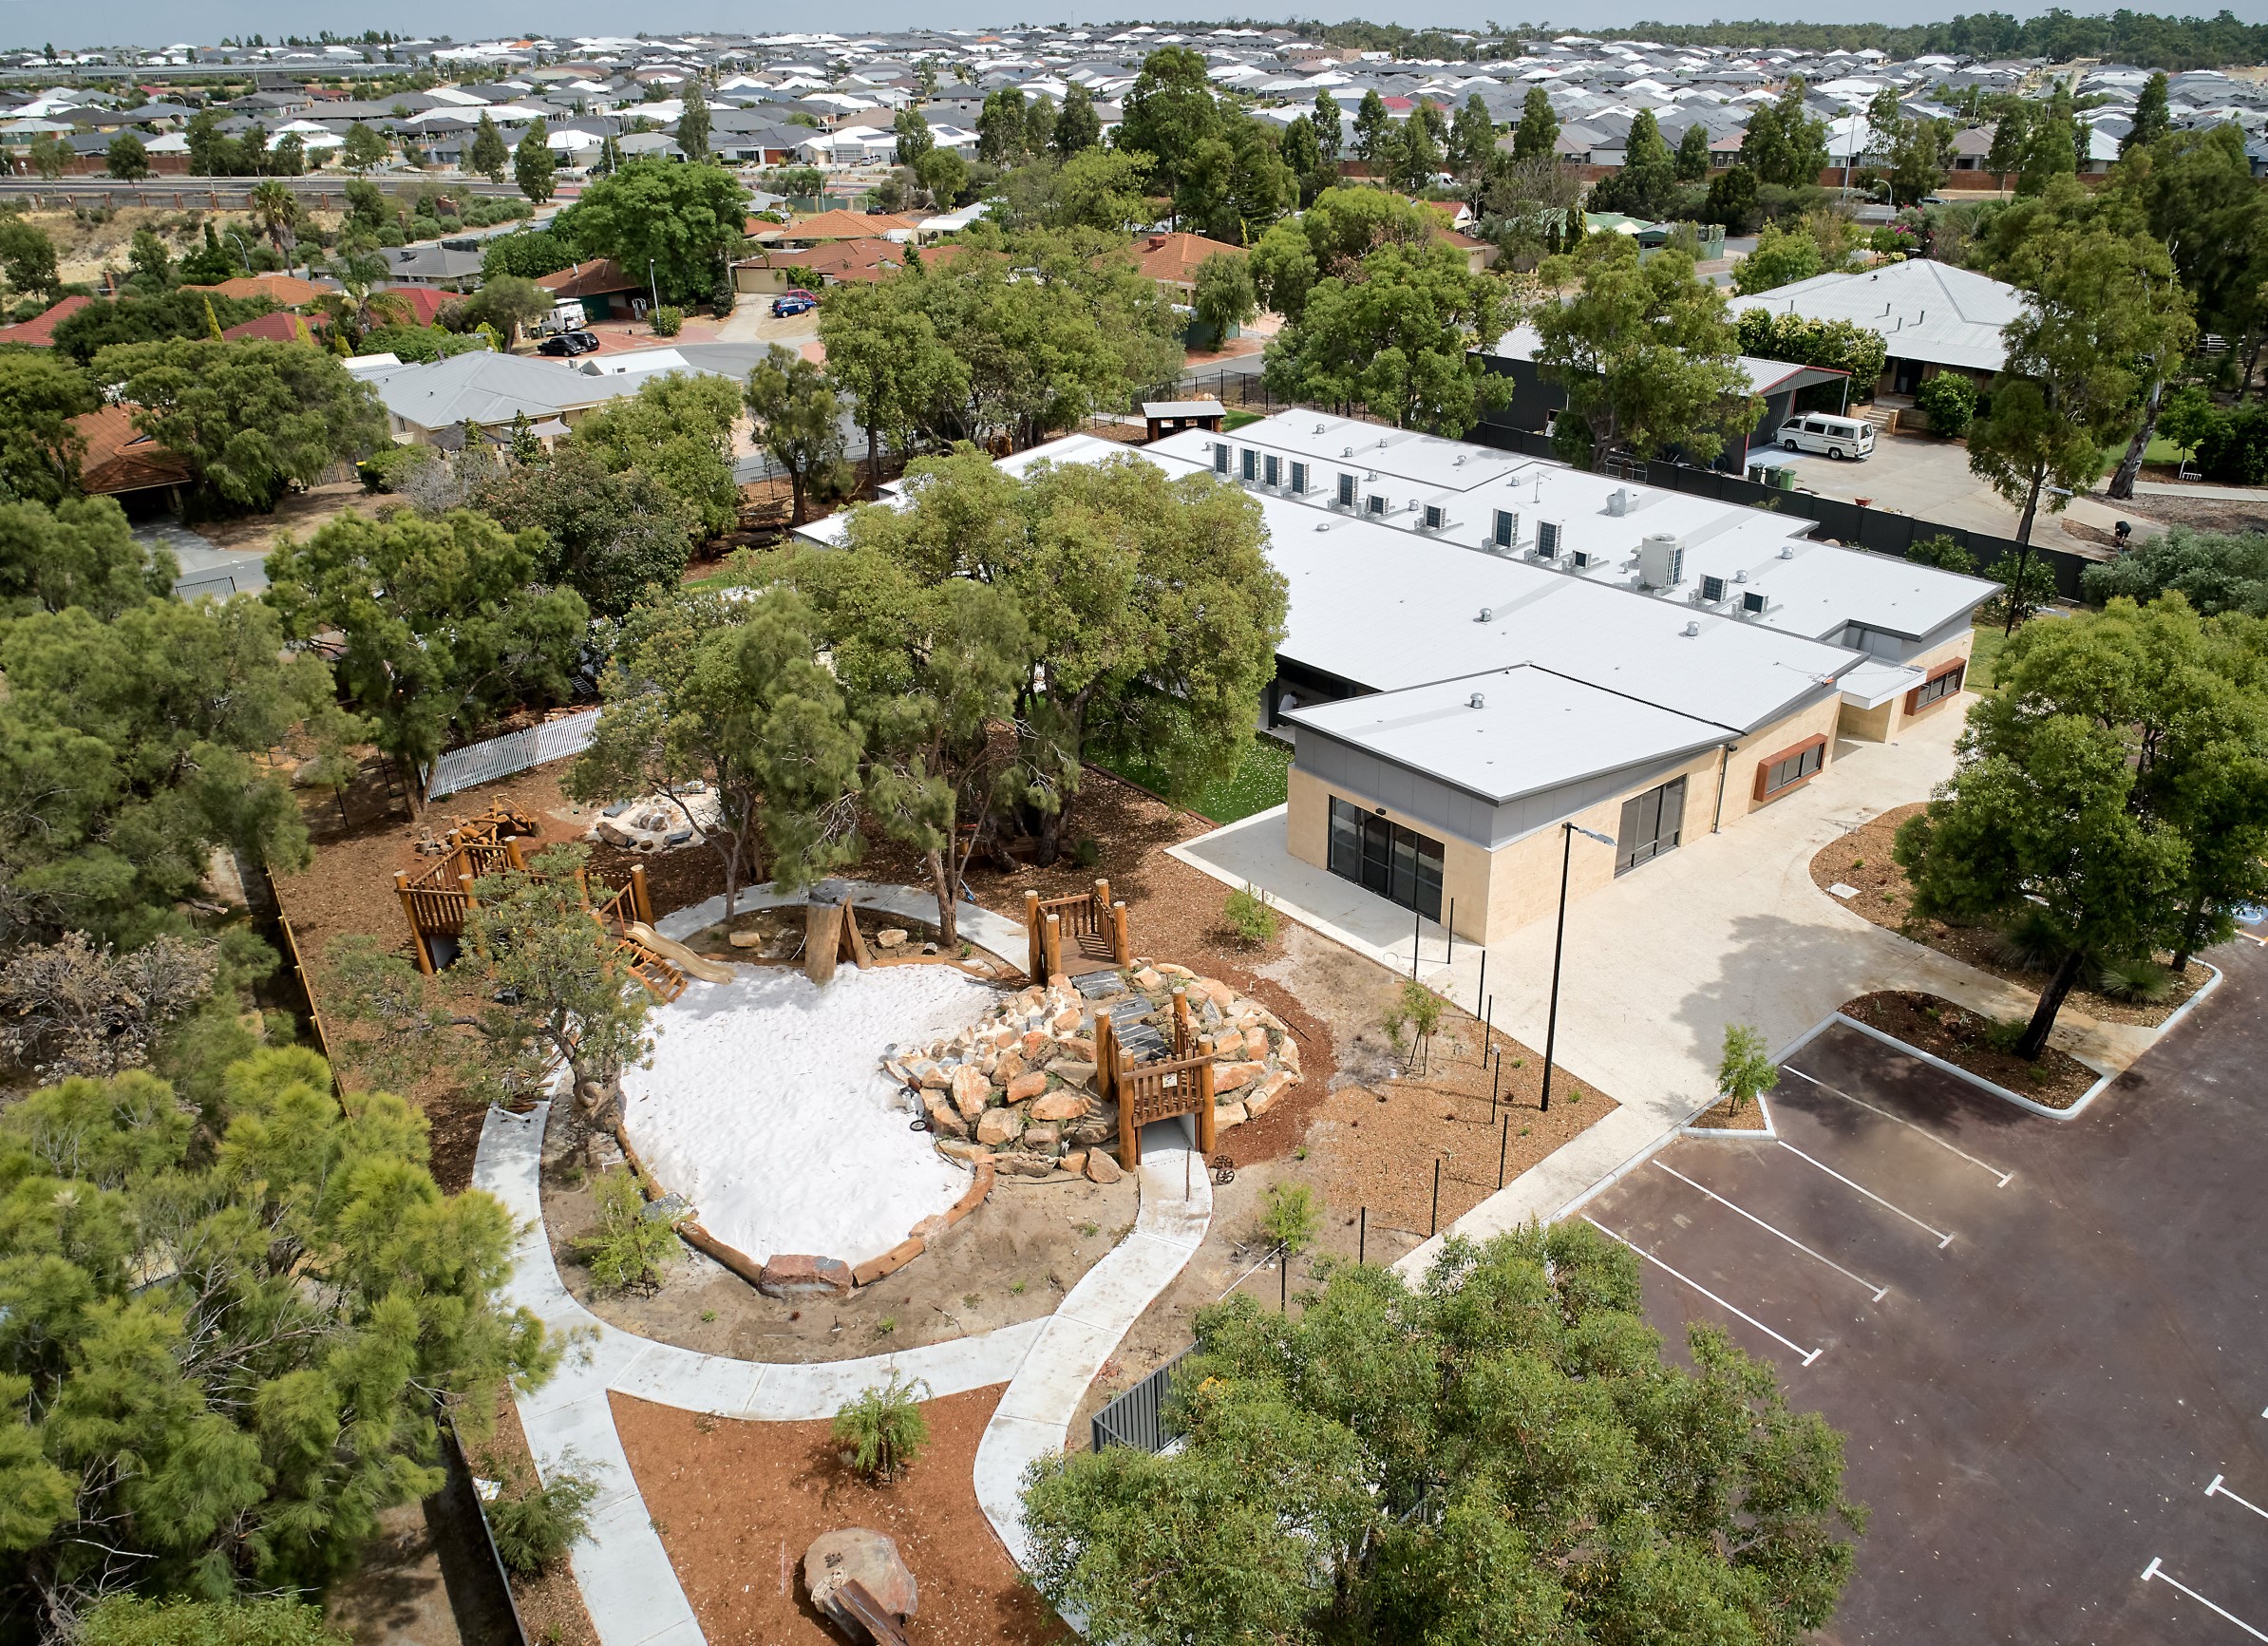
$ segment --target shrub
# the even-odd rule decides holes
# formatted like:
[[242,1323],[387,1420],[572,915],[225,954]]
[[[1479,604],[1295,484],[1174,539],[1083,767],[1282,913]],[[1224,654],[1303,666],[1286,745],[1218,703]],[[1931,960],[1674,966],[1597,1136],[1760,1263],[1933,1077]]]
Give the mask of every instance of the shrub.
[[1751,1026],[1733,1024],[1726,1027],[1717,1083],[1719,1092],[1736,1114],[1761,1094],[1776,1088],[1780,1073],[1770,1058],[1763,1033]]
[[1409,1062],[1414,1063],[1438,1029],[1443,1010],[1442,999],[1420,982],[1412,979],[1403,982],[1394,1001],[1382,1018],[1382,1026],[1391,1045],[1399,1051],[1405,1050],[1403,1035],[1406,1029],[1411,1031],[1412,1038],[1408,1050]]
[[2061,934],[2043,912],[2032,907],[1993,938],[1992,950],[2001,964],[2023,970],[2046,972],[2053,968],[2065,953]]
[[1975,557],[1967,548],[1949,536],[1941,534],[1916,540],[1908,546],[1904,557],[1910,561],[1959,574],[1974,574],[1976,567]]
[[1285,1251],[1287,1257],[1297,1257],[1312,1244],[1321,1223],[1321,1210],[1312,1188],[1303,1182],[1281,1182],[1272,1186],[1267,1194],[1260,1222],[1272,1240]]
[[1269,893],[1248,882],[1244,888],[1229,893],[1223,903],[1223,922],[1246,944],[1257,946],[1272,941],[1277,934],[1280,919]]
[[75,1637],[78,1646],[345,1646],[350,1637],[327,1625],[321,1605],[286,1598],[162,1602],[120,1595],[98,1603],[81,1618]]
[[635,1175],[628,1170],[607,1173],[598,1179],[595,1191],[600,1220],[597,1230],[576,1242],[576,1255],[590,1269],[595,1285],[603,1293],[615,1293],[632,1288],[650,1289],[658,1285],[677,1246],[672,1225],[668,1220],[650,1215]]
[[834,1417],[831,1438],[846,1446],[840,1458],[848,1467],[872,1480],[886,1483],[914,1462],[929,1439],[928,1424],[918,1403],[929,1395],[929,1386],[923,1381],[903,1382],[895,1371],[885,1385],[868,1388]]
[[1924,382],[1916,392],[1916,404],[1928,417],[1932,432],[1947,439],[1956,439],[1966,433],[1975,417],[1977,393],[1974,381],[1959,373],[1940,371]]
[[505,1470],[505,1488],[483,1508],[501,1559],[511,1571],[532,1576],[558,1561],[588,1530],[589,1507],[596,1493],[596,1483],[572,1466],[557,1471],[550,1482],[531,1485],[516,1463]]
[[652,310],[651,319],[653,332],[660,336],[674,336],[680,334],[685,317],[683,309],[673,305],[663,305]]
[[2141,1004],[2157,1004],[2167,998],[2173,991],[2175,979],[2171,970],[2148,956],[2135,959],[2102,962],[2099,971],[2098,988],[2102,993],[2111,998]]

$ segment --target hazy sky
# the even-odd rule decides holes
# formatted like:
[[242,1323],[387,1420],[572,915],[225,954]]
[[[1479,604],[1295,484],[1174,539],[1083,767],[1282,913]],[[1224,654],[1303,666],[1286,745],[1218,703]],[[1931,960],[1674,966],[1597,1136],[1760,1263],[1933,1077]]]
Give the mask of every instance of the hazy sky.
[[[0,43],[69,46],[120,42],[161,44],[247,33],[312,35],[324,28],[349,33],[382,25],[398,30],[447,32],[462,40],[539,29],[557,35],[711,28],[762,32],[821,28],[845,32],[916,27],[996,27],[1016,22],[1109,22],[1125,13],[1047,0],[1055,9],[1004,11],[1002,0],[863,0],[860,4],[809,8],[732,4],[726,0],[675,0],[629,9],[601,0],[452,0],[448,5],[426,0],[216,0],[186,7],[174,0],[122,0],[98,8],[58,9],[32,0],[0,0]],[[1639,21],[1697,22],[1727,16],[1843,21],[1864,17],[1901,24],[1931,21],[1963,11],[1995,9],[2035,15],[2045,5],[1978,0],[1871,0],[1862,8],[1823,7],[1811,0],[1595,0],[1548,20],[1554,31],[1634,24]],[[1367,15],[1404,23],[1482,28],[1493,16],[1508,23],[1535,18],[1525,7],[1444,0],[1382,0],[1367,7],[1320,3],[1296,7],[1298,14],[1331,19]],[[1256,8],[1175,0],[1176,19],[1251,17]],[[2249,22],[2268,21],[2268,0],[2229,0],[2229,9]],[[2221,6],[2132,0],[2138,9],[2216,11]],[[2074,12],[2109,11],[2110,4],[2070,0]],[[72,30],[93,25],[103,37],[79,39]]]

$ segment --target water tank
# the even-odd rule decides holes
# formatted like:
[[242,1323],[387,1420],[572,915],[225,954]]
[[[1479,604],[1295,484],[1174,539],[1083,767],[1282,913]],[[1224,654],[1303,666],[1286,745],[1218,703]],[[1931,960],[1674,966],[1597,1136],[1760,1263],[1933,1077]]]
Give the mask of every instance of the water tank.
[[1641,582],[1647,587],[1659,590],[1672,588],[1682,580],[1684,545],[1681,538],[1673,534],[1656,533],[1642,537],[1639,547],[1639,570]]

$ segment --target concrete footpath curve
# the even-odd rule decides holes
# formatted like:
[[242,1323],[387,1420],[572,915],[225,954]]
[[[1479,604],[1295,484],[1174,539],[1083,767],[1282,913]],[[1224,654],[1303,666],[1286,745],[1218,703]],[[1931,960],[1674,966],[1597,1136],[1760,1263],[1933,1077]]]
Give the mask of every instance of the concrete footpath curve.
[[1088,1272],[1042,1324],[1043,1330],[1005,1393],[980,1440],[973,1466],[978,1504],[1020,1567],[1026,1565],[1029,1546],[1021,1517],[1020,1486],[1030,1463],[1065,1449],[1072,1417],[1106,1360],[1143,1313],[1184,1268],[1207,1235],[1212,1210],[1211,1182],[1183,1120],[1154,1123],[1143,1131],[1140,1211],[1134,1232]]
[[[846,1361],[769,1364],[705,1353],[645,1338],[600,1320],[568,1292],[553,1258],[540,1201],[540,1153],[550,1104],[523,1115],[490,1109],[476,1155],[474,1185],[498,1199],[520,1230],[502,1302],[532,1312],[563,1351],[558,1372],[539,1389],[517,1395],[518,1412],[540,1478],[573,1467],[596,1483],[588,1535],[571,1550],[571,1564],[601,1646],[699,1646],[706,1639],[646,1508],[612,1415],[610,1391],[717,1417],[765,1421],[828,1419],[856,1395],[898,1376],[924,1381],[936,1397],[1004,1383],[1010,1386],[980,1444],[974,1466],[978,1501],[1012,1555],[1024,1549],[1016,1487],[1030,1460],[1062,1447],[1087,1386],[1128,1330],[1192,1258],[1209,1224],[1212,1194],[1202,1160],[1195,1158],[1184,1196],[1185,1125],[1176,1121],[1146,1130],[1136,1229],[1072,1289],[1053,1315],[948,1342]],[[966,902],[958,917],[966,939],[1012,960],[1023,955],[1023,925]],[[862,906],[934,921],[935,898],[908,887],[854,883],[851,896]],[[722,918],[721,898],[657,921],[661,933],[681,939]],[[741,895],[743,909],[801,900],[758,885]]]

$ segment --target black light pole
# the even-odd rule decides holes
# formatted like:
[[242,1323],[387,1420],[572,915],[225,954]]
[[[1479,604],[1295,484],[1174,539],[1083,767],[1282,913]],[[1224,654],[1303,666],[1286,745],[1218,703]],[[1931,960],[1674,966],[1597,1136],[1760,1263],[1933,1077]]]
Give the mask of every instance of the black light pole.
[[1617,843],[1610,837],[1569,821],[1563,822],[1563,858],[1551,992],[1547,1019],[1547,1034],[1540,1112],[1549,1113],[1554,1051],[1556,1045],[1556,1021],[1563,951],[1564,924],[1573,837],[1577,832],[1612,848]]

